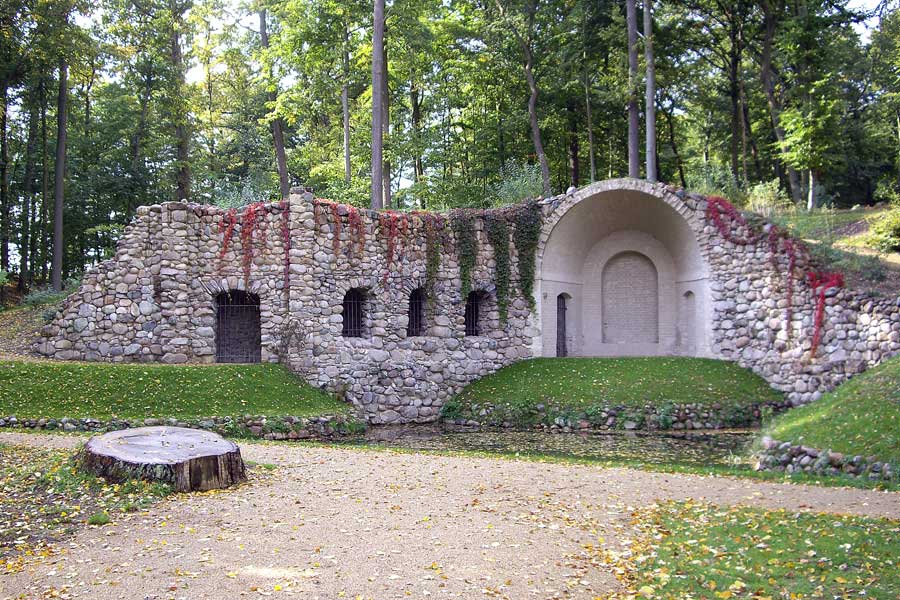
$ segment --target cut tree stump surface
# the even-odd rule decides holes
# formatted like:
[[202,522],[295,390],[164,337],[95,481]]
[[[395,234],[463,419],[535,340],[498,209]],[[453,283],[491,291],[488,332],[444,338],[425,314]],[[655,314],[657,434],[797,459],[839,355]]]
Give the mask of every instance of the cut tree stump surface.
[[239,447],[234,443],[212,432],[187,428],[159,426],[120,430],[93,437],[89,440],[81,454],[81,463],[90,472],[114,481],[120,481],[130,478],[138,478],[172,484],[178,492],[199,491],[229,487],[246,479],[245,469]]

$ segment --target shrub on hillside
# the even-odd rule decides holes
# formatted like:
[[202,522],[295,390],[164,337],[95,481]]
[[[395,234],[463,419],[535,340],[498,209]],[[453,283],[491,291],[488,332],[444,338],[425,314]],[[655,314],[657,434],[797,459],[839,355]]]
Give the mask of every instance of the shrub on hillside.
[[789,199],[780,187],[778,178],[768,182],[761,182],[754,185],[750,188],[747,194],[747,207],[752,211],[760,214],[769,217],[776,212],[789,209],[792,205]]
[[80,287],[81,282],[80,278],[68,278],[63,283],[63,290],[58,292],[49,287],[35,288],[23,298],[22,304],[29,307],[34,307],[61,303],[66,297],[75,291]]
[[493,205],[505,205],[517,203],[527,199],[541,196],[543,191],[542,177],[539,166],[509,159],[505,162],[501,169],[501,180],[492,186],[492,193],[494,197]]
[[884,252],[893,252],[900,251],[900,208],[896,208],[891,210],[876,220],[871,227],[871,235],[874,245],[880,250]]

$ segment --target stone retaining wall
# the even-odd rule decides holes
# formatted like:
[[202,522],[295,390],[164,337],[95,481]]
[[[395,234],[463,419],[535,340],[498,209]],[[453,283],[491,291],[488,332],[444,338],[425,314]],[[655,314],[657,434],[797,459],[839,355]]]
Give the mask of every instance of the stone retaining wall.
[[489,405],[472,407],[475,413],[446,418],[447,423],[457,425],[528,429],[534,428],[563,433],[576,431],[641,430],[655,431],[664,430],[682,431],[697,430],[713,430],[758,426],[763,417],[782,412],[791,407],[790,401],[768,402],[738,407],[727,408],[717,402],[711,405],[695,404],[646,405],[641,407],[611,406],[596,406],[586,411],[574,414],[563,414],[540,403],[525,418],[526,424]]
[[893,481],[900,478],[900,466],[883,461],[874,456],[850,455],[829,450],[823,450],[776,440],[766,436],[762,441],[762,448],[757,454],[756,470],[761,470],[791,473],[807,473],[832,476],[843,475],[875,481]]
[[195,419],[181,420],[172,418],[122,419],[101,420],[89,418],[61,418],[19,419],[15,416],[0,417],[0,428],[13,428],[46,431],[81,432],[105,432],[138,427],[163,425],[208,430],[222,435],[273,440],[302,440],[307,439],[328,440],[365,431],[366,423],[348,415],[325,415],[314,417],[280,416],[256,416],[246,415],[235,417],[203,417]]
[[[443,403],[470,382],[515,361],[548,353],[540,322],[518,290],[516,250],[510,242],[509,321],[501,324],[496,299],[497,261],[480,217],[473,220],[477,241],[471,287],[485,293],[480,336],[466,336],[457,241],[448,223],[441,231],[434,289],[427,305],[424,336],[407,337],[409,293],[430,283],[426,250],[428,231],[425,214],[410,213],[391,253],[390,235],[378,213],[318,202],[307,191],[295,190],[289,201],[260,206],[256,227],[245,227],[243,215],[206,205],[173,203],[140,208],[118,244],[116,256],[91,270],[54,320],[44,328],[37,352],[56,359],[178,363],[214,361],[216,353],[216,295],[233,290],[247,291],[260,298],[261,360],[281,362],[312,384],[342,395],[360,409],[370,423],[423,422],[438,419]],[[807,283],[803,271],[814,268],[803,254],[794,274],[792,311],[788,311],[784,256],[773,261],[764,234],[752,244],[734,244],[728,238],[746,235],[746,227],[733,222],[726,237],[706,218],[707,198],[665,186],[634,180],[600,182],[571,194],[542,201],[542,239],[546,239],[570,208],[622,191],[664,204],[688,224],[704,275],[696,292],[705,304],[700,314],[703,344],[659,351],[702,355],[735,361],[755,371],[796,404],[811,402],[849,377],[900,351],[900,313],[895,299],[871,299],[848,290],[829,290],[818,356],[809,357],[815,309],[815,291]],[[366,289],[365,335],[354,338],[342,336],[342,298],[350,288]],[[534,304],[552,303],[536,288]],[[603,201],[598,203],[595,218],[602,222]],[[584,323],[585,328],[600,328],[603,323]],[[535,257],[540,266],[543,241]]]

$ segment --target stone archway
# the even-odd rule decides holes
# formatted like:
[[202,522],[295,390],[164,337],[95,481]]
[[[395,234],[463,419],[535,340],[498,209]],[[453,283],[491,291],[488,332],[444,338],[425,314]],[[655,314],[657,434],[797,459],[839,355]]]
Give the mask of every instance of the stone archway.
[[569,196],[555,198],[546,213],[536,260],[536,298],[541,334],[532,349],[536,356],[556,356],[557,338],[557,297],[567,294],[567,351],[570,356],[658,355],[675,354],[710,356],[707,314],[711,306],[706,250],[697,240],[705,224],[665,186],[625,178],[593,184]]

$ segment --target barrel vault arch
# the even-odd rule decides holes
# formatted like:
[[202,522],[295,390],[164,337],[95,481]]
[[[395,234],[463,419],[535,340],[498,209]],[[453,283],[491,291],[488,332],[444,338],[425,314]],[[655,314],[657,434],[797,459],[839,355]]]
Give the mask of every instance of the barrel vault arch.
[[[532,351],[535,356],[555,356],[556,340],[556,300],[560,294],[568,295],[570,356],[673,355],[711,356],[711,318],[713,297],[708,246],[703,235],[705,225],[702,214],[688,206],[673,188],[636,179],[617,179],[595,183],[569,194],[544,201],[544,219],[535,260],[535,323],[541,334],[533,339]],[[629,313],[634,315],[634,336],[627,331]],[[627,298],[628,306],[610,306],[610,302],[622,303]],[[650,298],[648,290],[655,290],[656,296]]]

